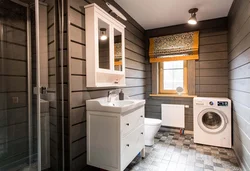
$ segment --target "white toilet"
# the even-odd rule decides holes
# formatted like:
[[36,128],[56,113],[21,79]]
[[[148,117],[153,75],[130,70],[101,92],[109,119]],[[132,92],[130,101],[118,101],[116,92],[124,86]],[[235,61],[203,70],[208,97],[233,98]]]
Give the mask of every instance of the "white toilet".
[[154,137],[160,128],[161,126],[162,121],[159,119],[157,119],[145,118],[144,123],[145,135],[144,139],[145,137],[145,145],[148,146],[152,146],[154,143]]

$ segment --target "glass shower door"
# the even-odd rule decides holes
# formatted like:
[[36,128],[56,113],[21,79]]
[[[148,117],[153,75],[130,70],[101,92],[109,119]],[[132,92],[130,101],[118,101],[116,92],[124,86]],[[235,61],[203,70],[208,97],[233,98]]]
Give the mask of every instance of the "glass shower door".
[[50,171],[64,170],[64,109],[63,76],[63,68],[64,64],[62,51],[61,47],[63,38],[62,23],[62,5],[61,0],[0,0],[0,171],[29,171],[52,170]]
[[22,170],[30,168],[30,170],[38,170],[38,161],[39,156],[35,147],[39,147],[35,144],[39,142],[37,136],[38,127],[37,120],[39,105],[37,105],[38,97],[35,93],[33,96],[33,88],[38,86],[36,79],[37,77],[37,68],[35,64],[37,55],[36,40],[35,0],[26,1],[2,0],[0,2],[0,81],[0,171],[11,170]]

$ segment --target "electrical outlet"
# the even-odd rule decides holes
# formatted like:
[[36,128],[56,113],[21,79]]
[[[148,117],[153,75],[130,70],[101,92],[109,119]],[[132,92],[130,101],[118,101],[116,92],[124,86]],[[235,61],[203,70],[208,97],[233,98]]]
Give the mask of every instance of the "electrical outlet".
[[18,104],[19,102],[19,98],[17,97],[12,97],[12,101],[14,104]]

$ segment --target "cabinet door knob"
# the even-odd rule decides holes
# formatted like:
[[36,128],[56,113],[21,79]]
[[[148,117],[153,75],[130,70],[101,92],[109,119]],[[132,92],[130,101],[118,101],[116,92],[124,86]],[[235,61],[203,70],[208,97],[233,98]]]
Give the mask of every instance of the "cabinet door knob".
[[129,123],[125,124],[128,126],[129,126]]
[[143,134],[143,132],[140,133]]
[[143,115],[140,116],[143,118]]
[[129,147],[129,144],[125,145],[128,147]]

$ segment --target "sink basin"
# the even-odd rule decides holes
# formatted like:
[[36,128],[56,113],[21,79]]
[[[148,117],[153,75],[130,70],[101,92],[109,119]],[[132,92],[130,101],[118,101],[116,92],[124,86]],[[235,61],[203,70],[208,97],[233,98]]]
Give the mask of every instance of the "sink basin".
[[117,107],[121,107],[133,104],[135,102],[131,101],[114,101],[112,102],[102,103],[103,106],[110,106]]
[[139,107],[144,105],[145,104],[145,100],[133,100],[131,99],[119,101],[120,100],[115,100],[111,102],[107,102],[107,98],[105,97],[103,98],[101,98],[89,100],[86,101],[87,111],[97,111],[106,112],[119,113],[123,113],[127,111],[132,110]]

